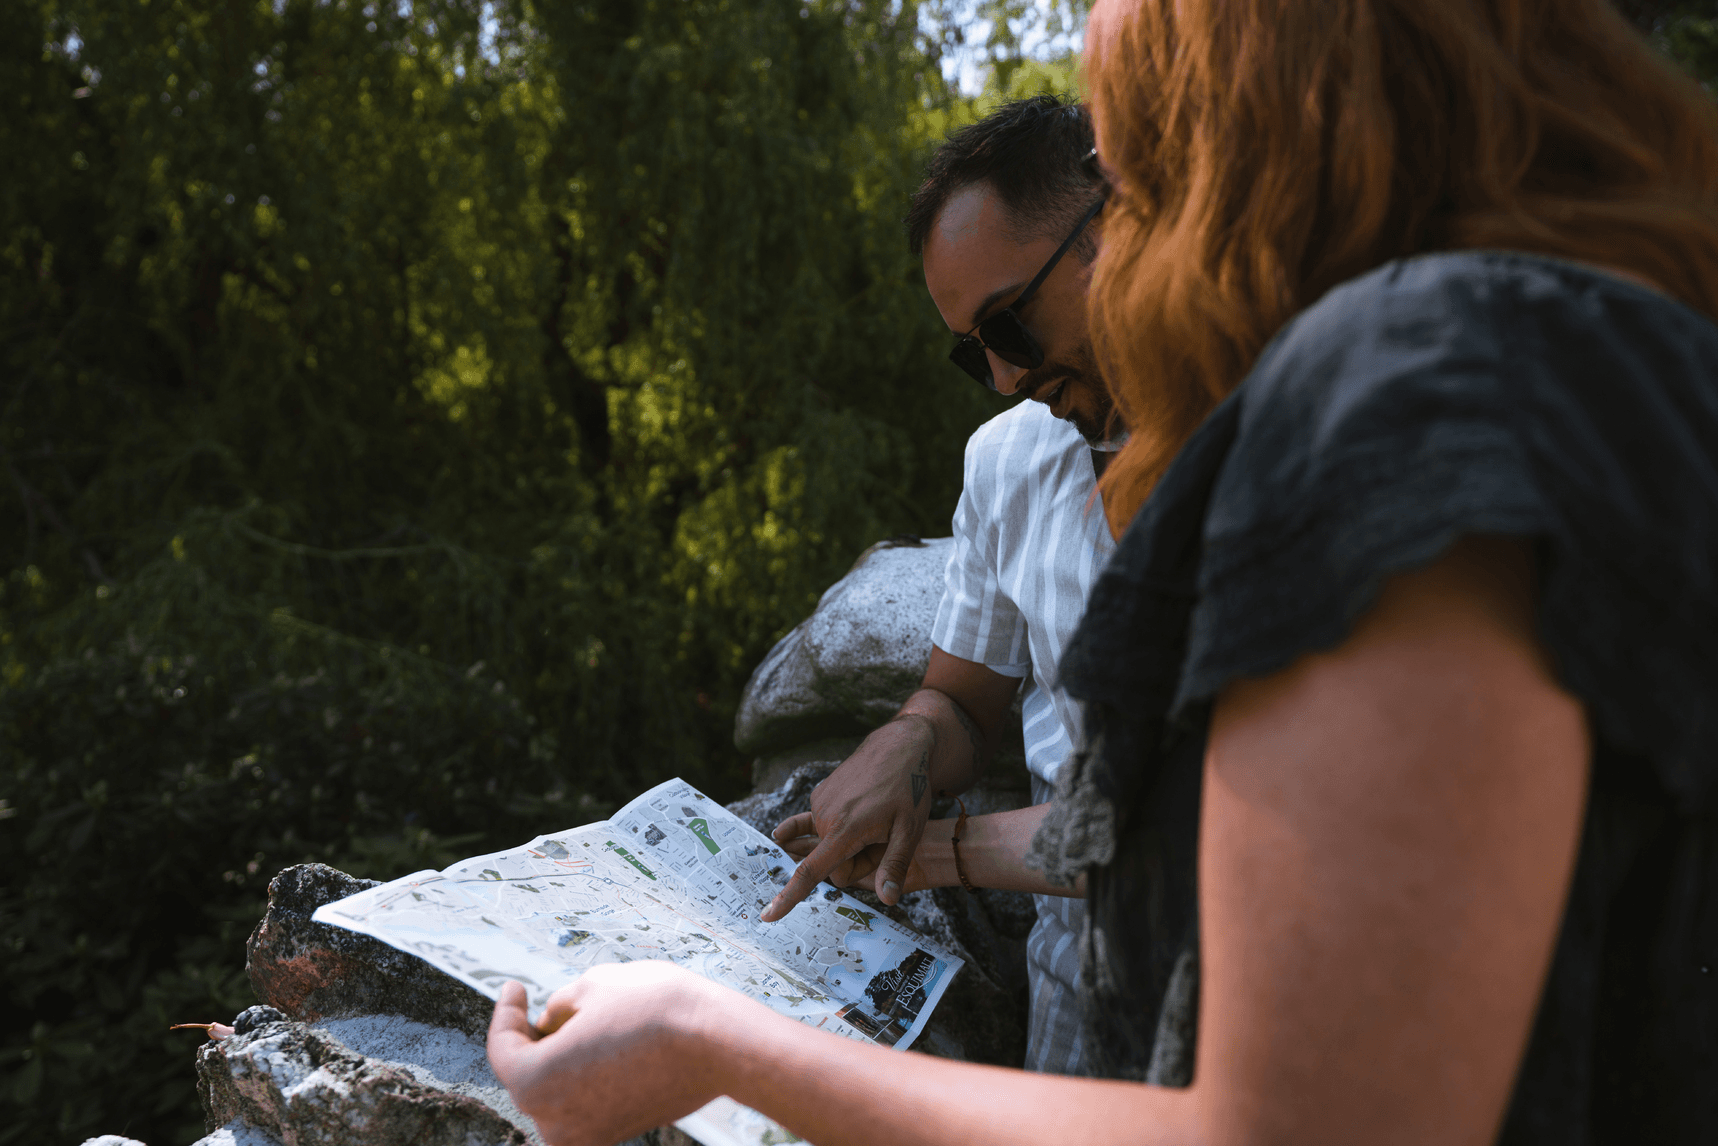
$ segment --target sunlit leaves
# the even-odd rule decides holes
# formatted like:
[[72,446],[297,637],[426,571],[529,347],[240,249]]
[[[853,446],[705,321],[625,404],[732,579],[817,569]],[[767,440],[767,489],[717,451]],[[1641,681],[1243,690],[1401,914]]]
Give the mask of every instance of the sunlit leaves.
[[[901,239],[898,223],[936,119],[952,106],[921,51],[915,10],[886,0],[595,0],[563,4],[325,0],[42,0],[0,8],[0,150],[14,166],[0,186],[0,747],[5,826],[47,824],[46,833],[0,835],[14,869],[76,838],[53,878],[0,909],[29,975],[7,1031],[47,1024],[26,1132],[38,1138],[120,1128],[135,1113],[170,1141],[190,1112],[190,1072],[152,1026],[160,1008],[231,1006],[241,942],[269,867],[314,856],[396,873],[476,830],[497,846],[544,831],[673,772],[736,796],[749,766],[731,750],[731,716],[748,669],[864,547],[887,533],[942,533],[958,487],[961,440],[995,405],[942,361],[947,341]],[[123,1069],[97,1077],[59,1051],[99,1028],[124,1027]],[[108,912],[112,943],[78,947]],[[113,898],[76,896],[81,880]]]

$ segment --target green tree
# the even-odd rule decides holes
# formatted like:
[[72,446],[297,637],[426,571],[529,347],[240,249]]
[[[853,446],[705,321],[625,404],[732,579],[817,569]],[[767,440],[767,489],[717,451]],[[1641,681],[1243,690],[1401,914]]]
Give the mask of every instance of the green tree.
[[0,306],[0,735],[0,941],[6,946],[0,1141],[63,1141],[119,1130],[162,1144],[197,1134],[189,1041],[167,1023],[226,1015],[248,1001],[241,946],[274,870],[310,858],[383,878],[601,814],[615,799],[673,773],[731,799],[747,776],[728,736],[748,669],[864,545],[888,534],[945,531],[966,434],[998,406],[943,363],[947,340],[902,244],[898,221],[930,134],[969,110],[944,91],[911,5],[763,0],[557,4],[287,0],[33,0],[0,8]]

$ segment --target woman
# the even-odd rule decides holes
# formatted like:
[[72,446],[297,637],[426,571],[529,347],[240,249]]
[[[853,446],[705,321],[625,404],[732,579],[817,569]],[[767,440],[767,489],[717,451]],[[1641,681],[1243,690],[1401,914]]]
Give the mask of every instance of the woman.
[[924,1058],[904,1072],[889,1052],[822,1036],[664,964],[598,968],[562,994],[532,1031],[515,990],[498,1005],[490,1046],[497,1072],[554,1143],[611,1142],[730,1093],[815,1142],[1461,1142],[1718,1141],[1718,815],[1712,807],[1718,733],[1718,333],[1718,119],[1703,94],[1660,64],[1603,0],[1099,0],[1087,35],[1097,139],[1115,188],[1092,294],[1098,343],[1132,442],[1103,480],[1112,527],[1126,530],[1067,661],[1070,687],[1087,702],[1091,748],[1064,771],[1057,804],[1014,869],[1066,886],[1083,873],[1091,904],[1084,991],[1106,1079],[1052,1078]]

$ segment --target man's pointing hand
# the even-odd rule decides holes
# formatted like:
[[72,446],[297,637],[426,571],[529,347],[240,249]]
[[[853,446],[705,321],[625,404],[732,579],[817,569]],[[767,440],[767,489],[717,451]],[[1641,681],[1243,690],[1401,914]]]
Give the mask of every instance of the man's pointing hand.
[[819,840],[799,864],[789,882],[759,917],[764,923],[779,920],[811,894],[825,877],[845,887],[854,874],[852,860],[872,845],[886,845],[873,879],[877,894],[886,905],[899,900],[931,807],[930,763],[936,740],[935,724],[924,715],[905,713],[872,733],[849,759],[811,793],[811,811],[786,819],[772,834],[784,847],[801,838],[815,835]]

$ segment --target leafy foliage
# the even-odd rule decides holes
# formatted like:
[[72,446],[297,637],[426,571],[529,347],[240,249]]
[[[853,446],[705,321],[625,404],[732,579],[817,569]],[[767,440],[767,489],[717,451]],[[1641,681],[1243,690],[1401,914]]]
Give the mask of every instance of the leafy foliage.
[[68,1142],[117,1130],[162,1144],[200,1135],[187,1037],[167,1023],[227,1016],[249,1001],[241,949],[274,871],[313,858],[382,879],[597,816],[642,786],[676,773],[731,799],[747,775],[728,738],[749,667],[866,545],[888,534],[945,532],[967,433],[998,406],[942,362],[947,342],[897,224],[929,138],[972,109],[945,91],[911,5],[868,0],[593,0],[533,7],[520,0],[26,0],[0,9],[0,376],[0,850],[6,990],[0,1026],[0,1142]]
[[[938,59],[951,58],[983,74],[984,95],[991,97],[1019,98],[1043,92],[1067,93],[1076,89],[1073,80],[1076,58],[1091,0],[924,0],[923,21],[932,32],[929,46]],[[1057,81],[1048,84],[1046,72]]]
[[1638,0],[1643,11],[1636,16],[1643,25],[1652,29],[1652,37],[1659,48],[1680,62],[1710,90],[1718,79],[1718,3],[1713,0],[1661,0],[1657,4],[1647,0]]

